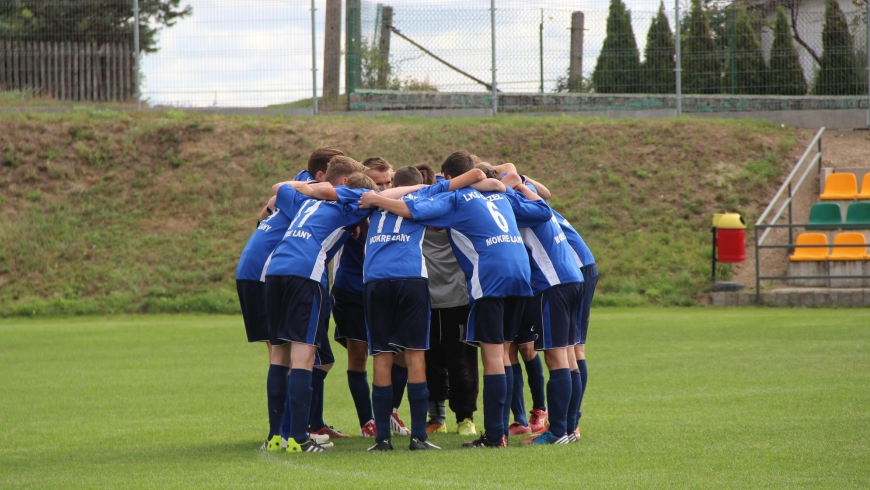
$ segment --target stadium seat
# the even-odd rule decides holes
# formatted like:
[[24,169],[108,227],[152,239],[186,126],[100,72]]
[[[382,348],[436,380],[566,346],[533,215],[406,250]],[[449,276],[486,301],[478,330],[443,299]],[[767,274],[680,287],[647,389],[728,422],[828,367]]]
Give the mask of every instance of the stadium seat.
[[803,233],[798,235],[795,241],[795,245],[821,245],[818,247],[799,247],[794,249],[794,253],[789,256],[789,260],[793,262],[812,261],[825,261],[828,256],[828,243],[827,238],[824,234],[818,233]]
[[861,245],[854,247],[833,247],[828,259],[832,261],[847,261],[864,260],[867,255],[867,250],[865,238],[863,234],[846,232],[837,234],[834,238],[834,245]]
[[855,203],[851,203],[847,209],[846,219],[842,229],[870,229],[870,202],[857,202]]
[[825,182],[824,192],[820,196],[820,200],[850,200],[855,199],[858,193],[857,184],[857,180],[855,174],[849,173],[834,173],[829,175]]
[[808,230],[833,230],[842,228],[842,217],[840,207],[837,203],[815,203],[810,210],[809,225],[805,227]]
[[870,172],[864,174],[861,185],[860,192],[856,196],[857,199],[866,199],[870,200]]

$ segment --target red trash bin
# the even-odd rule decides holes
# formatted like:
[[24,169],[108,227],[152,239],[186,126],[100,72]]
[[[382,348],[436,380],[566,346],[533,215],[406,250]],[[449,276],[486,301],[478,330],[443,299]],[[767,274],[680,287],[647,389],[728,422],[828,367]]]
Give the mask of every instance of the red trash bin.
[[738,263],[745,262],[745,223],[743,219],[739,214],[733,213],[726,213],[714,218],[714,228],[716,228],[716,247],[717,253],[716,260],[719,262],[730,263]]

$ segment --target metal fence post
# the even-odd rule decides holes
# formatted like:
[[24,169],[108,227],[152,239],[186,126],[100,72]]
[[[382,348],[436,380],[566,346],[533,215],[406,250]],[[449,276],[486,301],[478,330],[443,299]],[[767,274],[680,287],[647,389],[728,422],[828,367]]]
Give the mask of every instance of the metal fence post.
[[491,96],[492,102],[491,115],[494,116],[497,114],[497,105],[498,101],[497,90],[496,61],[496,34],[495,30],[496,26],[495,19],[495,0],[491,0],[491,46],[492,58],[491,62],[492,66],[492,73]]
[[312,52],[312,75],[313,91],[312,95],[313,109],[313,115],[318,115],[317,90],[317,71],[316,66],[317,62],[316,49],[316,21],[315,14],[316,10],[315,5],[315,0],[311,0],[311,30]]
[[544,16],[543,9],[541,9],[541,19],[539,29],[539,50],[540,72],[540,93],[543,94],[544,92],[544,72],[543,49],[543,44],[544,22]]
[[675,8],[675,79],[676,83],[675,87],[676,93],[676,116],[680,117],[682,112],[681,103],[681,40],[680,17],[680,7],[679,0],[674,0]]
[[137,110],[141,109],[141,99],[140,76],[140,34],[139,30],[140,26],[139,15],[139,0],[133,0],[134,16],[134,50],[135,56],[134,69],[135,99],[136,97]]

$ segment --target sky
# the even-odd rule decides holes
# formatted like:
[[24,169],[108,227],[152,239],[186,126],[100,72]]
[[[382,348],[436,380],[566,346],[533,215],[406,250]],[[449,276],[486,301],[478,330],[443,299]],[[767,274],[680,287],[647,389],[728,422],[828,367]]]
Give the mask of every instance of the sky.
[[[311,2],[307,0],[187,0],[194,14],[160,33],[158,53],[143,56],[142,69],[144,77],[143,97],[150,105],[244,107],[258,107],[289,102],[313,96]],[[571,12],[577,10],[585,12],[584,73],[590,74],[604,38],[608,0],[561,1],[557,0],[496,0],[496,49],[499,86],[504,91],[539,92],[543,73],[545,92],[552,92],[558,78],[566,75],[569,56]],[[485,81],[491,81],[490,0],[382,0],[394,8],[394,26],[406,35],[456,66]],[[486,88],[439,63],[397,36],[393,36],[391,43],[392,58],[400,79],[426,81],[442,90],[459,91],[480,91]],[[659,6],[659,0],[626,0],[641,52],[649,25]],[[322,86],[322,74],[325,0],[315,0],[315,32],[318,94]],[[362,32],[367,39],[375,36],[376,2],[363,1]],[[673,3],[665,7],[672,19]],[[543,42],[541,47],[542,14],[543,18]]]

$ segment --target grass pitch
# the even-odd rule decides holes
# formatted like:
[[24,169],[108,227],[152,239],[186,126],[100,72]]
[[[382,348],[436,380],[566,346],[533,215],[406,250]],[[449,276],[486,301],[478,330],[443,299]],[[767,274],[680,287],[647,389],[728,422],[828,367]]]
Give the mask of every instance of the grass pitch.
[[[518,437],[507,450],[459,450],[460,436],[439,435],[431,439],[445,449],[438,453],[409,453],[404,438],[396,438],[393,454],[370,454],[363,451],[371,441],[357,438],[337,442],[335,453],[304,455],[257,452],[266,430],[265,390],[266,354],[263,345],[246,345],[240,316],[81,317],[72,319],[2,320],[0,332],[0,488],[297,488],[477,488],[772,487],[853,488],[870,486],[870,323],[865,310],[700,309],[596,309],[588,349],[591,382],[584,405],[581,443],[558,447],[521,447]],[[355,414],[346,385],[342,350],[338,347],[339,362],[327,379],[326,420],[343,431],[356,432]],[[401,412],[408,422],[407,400]]]

